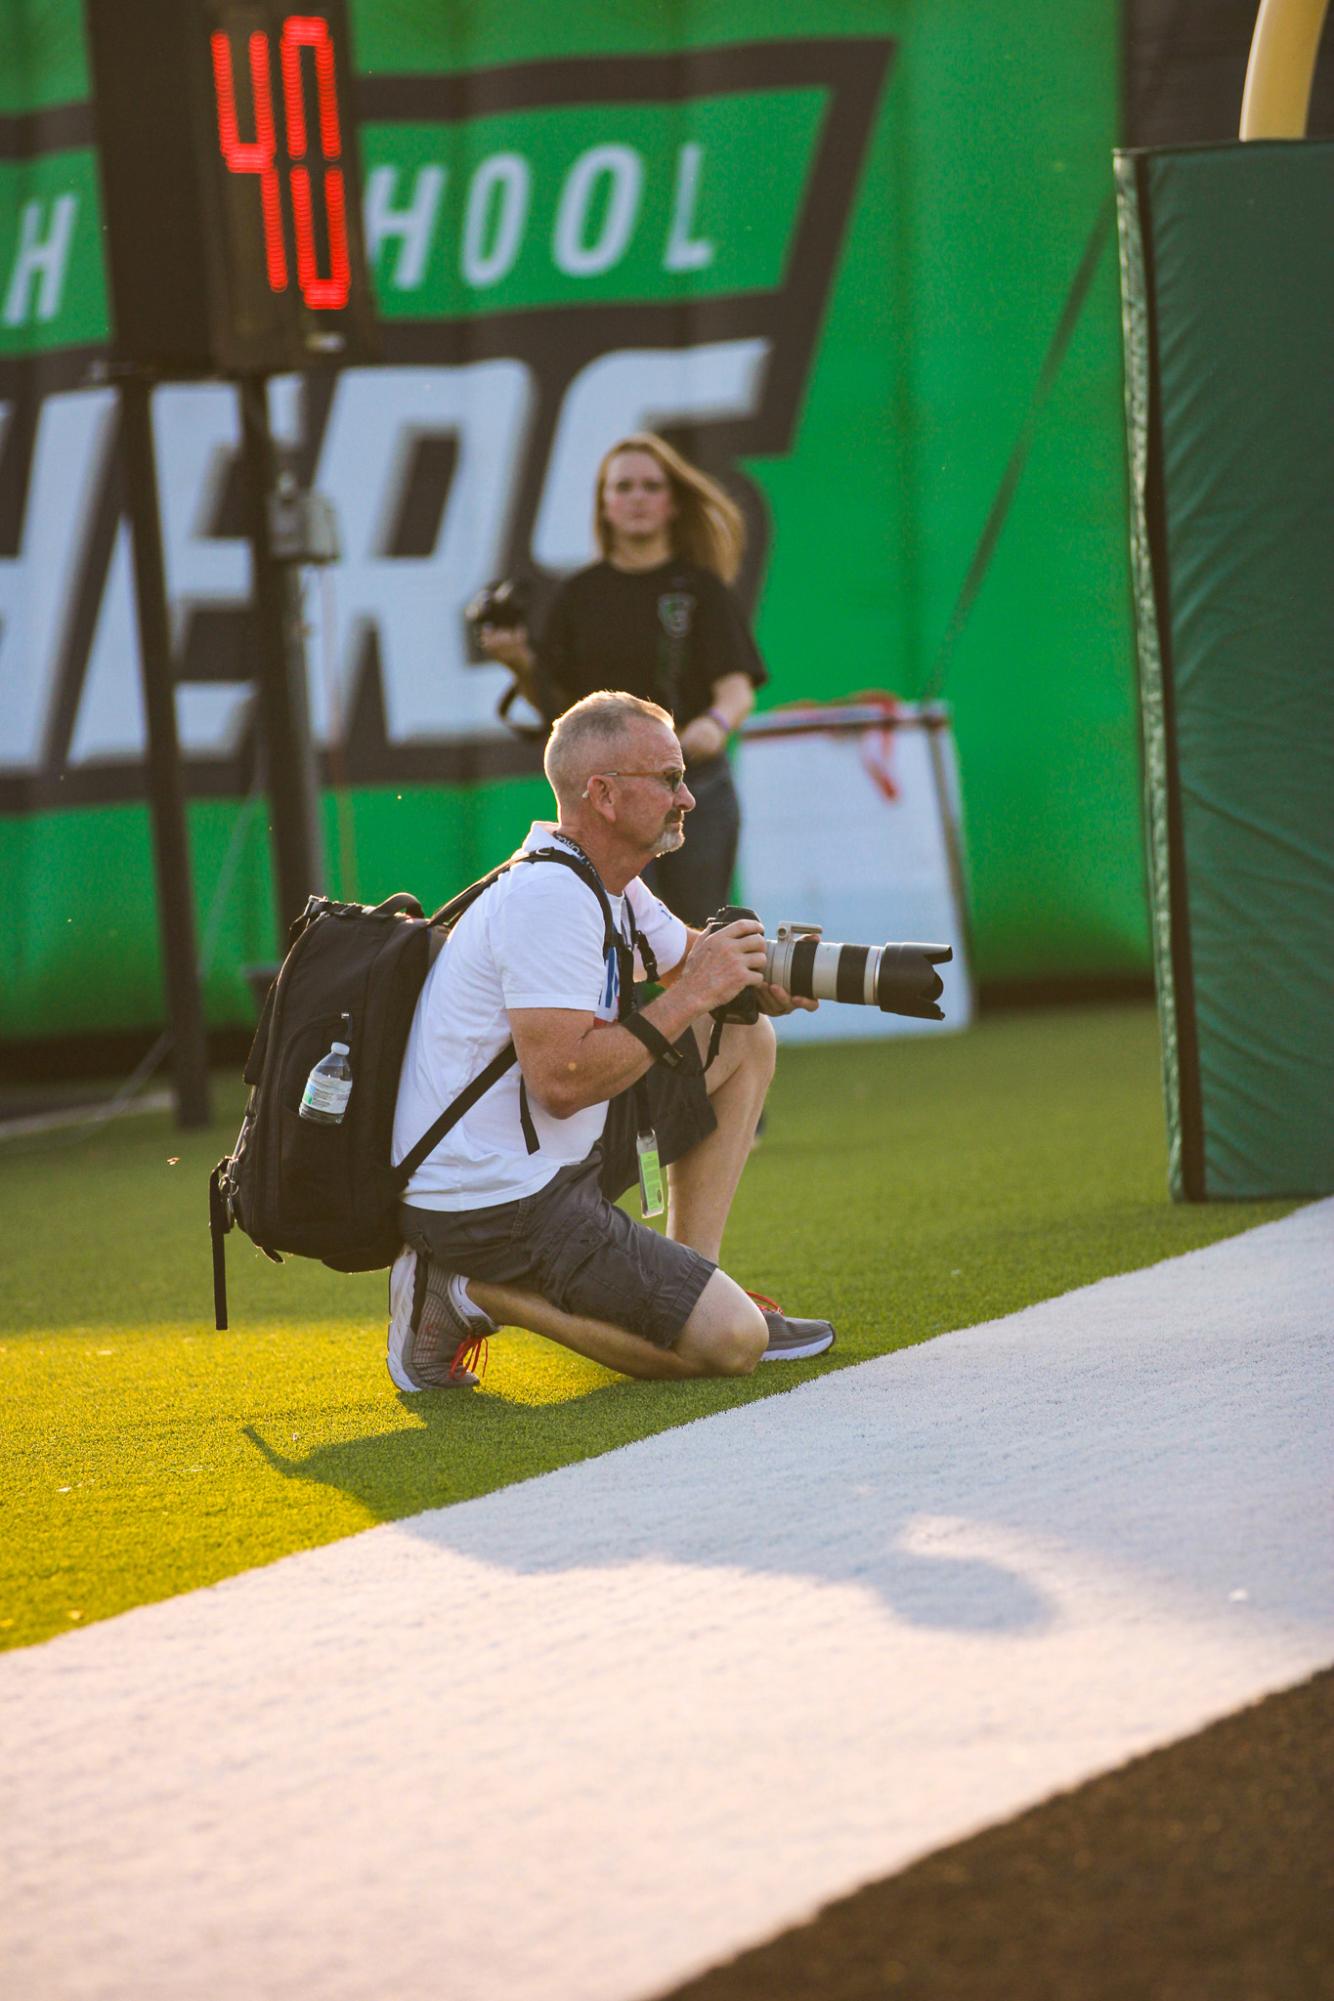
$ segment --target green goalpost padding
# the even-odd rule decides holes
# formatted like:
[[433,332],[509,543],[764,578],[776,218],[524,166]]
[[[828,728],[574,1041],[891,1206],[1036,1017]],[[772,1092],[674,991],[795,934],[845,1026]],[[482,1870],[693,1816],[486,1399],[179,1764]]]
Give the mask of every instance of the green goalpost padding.
[[1334,390],[1334,143],[1295,141],[1124,153],[1117,158],[1135,586],[1155,965],[1162,1026],[1172,1194],[1179,1201],[1321,1193],[1334,1191]]

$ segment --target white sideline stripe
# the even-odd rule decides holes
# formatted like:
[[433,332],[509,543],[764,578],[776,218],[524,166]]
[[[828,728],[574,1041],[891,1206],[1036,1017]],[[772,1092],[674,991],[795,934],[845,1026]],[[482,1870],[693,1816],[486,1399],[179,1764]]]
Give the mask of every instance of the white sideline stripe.
[[1214,1247],[840,1373],[475,1501],[373,1531],[0,1659],[7,1742],[0,1765],[0,1984],[27,2001],[154,2001],[187,1993],[271,2001],[633,2001],[809,1916],[824,1901],[1305,1676],[1334,1658],[1327,1482],[1334,1201]]

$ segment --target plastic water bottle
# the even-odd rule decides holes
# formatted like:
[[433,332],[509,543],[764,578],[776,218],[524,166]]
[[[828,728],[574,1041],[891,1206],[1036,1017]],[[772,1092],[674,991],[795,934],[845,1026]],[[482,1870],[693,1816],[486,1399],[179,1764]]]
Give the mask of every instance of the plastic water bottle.
[[301,1118],[320,1124],[335,1125],[343,1121],[351,1094],[353,1080],[349,1057],[349,1044],[335,1039],[328,1054],[313,1067],[307,1079],[299,1109]]

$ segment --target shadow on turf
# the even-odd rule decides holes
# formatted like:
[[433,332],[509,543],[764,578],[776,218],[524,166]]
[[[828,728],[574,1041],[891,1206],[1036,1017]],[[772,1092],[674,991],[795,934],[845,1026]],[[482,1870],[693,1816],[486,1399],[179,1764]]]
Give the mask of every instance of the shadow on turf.
[[[894,1617],[910,1625],[967,1633],[1031,1635],[1046,1629],[1054,1616],[1041,1593],[1015,1572],[991,1560],[913,1551],[902,1540],[911,1522],[939,1508],[940,1496],[898,1479],[822,1479],[808,1496],[772,1492],[763,1467],[731,1457],[716,1488],[684,1495],[665,1489],[649,1529],[616,1515],[575,1516],[532,1490],[532,1476],[602,1456],[620,1439],[609,1439],[605,1400],[646,1394],[619,1384],[541,1412],[545,1465],[531,1458],[536,1412],[495,1399],[447,1394],[400,1398],[415,1427],[319,1447],[298,1460],[286,1457],[249,1425],[242,1430],[272,1467],[286,1478],[331,1486],[356,1498],[375,1518],[474,1560],[530,1575],[658,1561],[758,1574],[812,1577],[832,1585],[857,1585],[876,1592]],[[529,1478],[509,1488],[513,1503],[498,1520],[494,1512],[461,1511],[450,1503],[506,1485],[504,1479],[478,1480],[479,1460],[504,1464],[507,1442],[520,1428],[525,1437]],[[648,1392],[661,1407],[672,1396],[670,1386],[654,1385]],[[768,1521],[768,1531],[757,1549],[755,1520]],[[820,1517],[814,1533],[810,1512],[816,1490]],[[661,1409],[666,1425],[680,1419]]]
[[[497,1396],[463,1392],[399,1394],[396,1400],[408,1425],[317,1447],[298,1459],[286,1455],[250,1424],[241,1431],[274,1470],[290,1480],[326,1485],[352,1497],[377,1521],[390,1522],[473,1498],[589,1458],[694,1417],[708,1416],[737,1402],[736,1390],[720,1384],[648,1385],[618,1382],[584,1390],[577,1396],[546,1405],[528,1405]],[[756,1385],[755,1389],[777,1390],[778,1384]]]

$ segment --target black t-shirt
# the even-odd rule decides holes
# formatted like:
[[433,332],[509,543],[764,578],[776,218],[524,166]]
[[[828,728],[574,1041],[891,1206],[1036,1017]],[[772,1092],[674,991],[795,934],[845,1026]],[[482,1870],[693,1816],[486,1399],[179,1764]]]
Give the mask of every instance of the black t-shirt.
[[712,706],[715,683],[733,672],[744,673],[758,687],[768,676],[735,596],[713,571],[673,558],[651,570],[623,572],[604,560],[566,580],[553,601],[538,650],[552,714],[587,694],[603,689],[623,690],[667,707],[680,728]]

